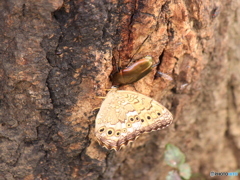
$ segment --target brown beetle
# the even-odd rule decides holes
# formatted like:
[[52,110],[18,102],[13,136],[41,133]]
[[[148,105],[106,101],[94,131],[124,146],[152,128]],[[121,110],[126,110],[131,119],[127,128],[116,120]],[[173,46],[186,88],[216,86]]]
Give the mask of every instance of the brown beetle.
[[112,82],[113,86],[117,86],[134,83],[135,82],[139,80],[149,73],[155,65],[153,65],[153,60],[151,56],[147,56],[145,57],[140,59],[130,66],[120,70],[112,74],[111,77]]

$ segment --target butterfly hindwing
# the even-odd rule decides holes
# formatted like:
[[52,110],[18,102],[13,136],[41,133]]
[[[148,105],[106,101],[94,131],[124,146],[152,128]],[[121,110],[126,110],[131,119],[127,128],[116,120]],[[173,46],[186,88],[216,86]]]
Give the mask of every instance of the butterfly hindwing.
[[162,105],[156,101],[146,96],[135,92],[129,91],[118,91],[119,93],[124,95],[134,107],[134,108],[138,113],[138,117],[139,117],[141,121],[141,125],[139,129],[141,133],[145,132],[149,132],[153,130],[157,130],[165,128],[167,126],[172,123],[173,118],[171,113]]
[[173,118],[171,113],[163,106],[159,103],[151,98],[135,92],[129,91],[117,90],[116,88],[112,88],[106,97],[102,105],[96,118],[96,126],[95,130],[96,136],[100,144],[104,146],[109,149],[113,149],[118,150],[123,146],[127,145],[129,141],[134,141],[141,133],[148,132],[155,130],[163,129],[172,123]]

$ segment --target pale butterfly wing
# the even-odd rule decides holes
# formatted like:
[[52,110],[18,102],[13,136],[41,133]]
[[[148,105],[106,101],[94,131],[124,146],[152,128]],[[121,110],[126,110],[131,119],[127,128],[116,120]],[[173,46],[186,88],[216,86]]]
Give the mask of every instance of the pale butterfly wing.
[[173,120],[172,114],[162,105],[153,99],[141,94],[134,92],[130,91],[118,90],[116,88],[112,88],[107,95],[106,98],[102,104],[96,119],[95,131],[98,142],[103,146],[109,149],[113,149],[118,150],[123,146],[127,145],[129,141],[134,141],[139,135],[145,132],[149,132],[155,130],[159,130],[164,128],[171,124]]

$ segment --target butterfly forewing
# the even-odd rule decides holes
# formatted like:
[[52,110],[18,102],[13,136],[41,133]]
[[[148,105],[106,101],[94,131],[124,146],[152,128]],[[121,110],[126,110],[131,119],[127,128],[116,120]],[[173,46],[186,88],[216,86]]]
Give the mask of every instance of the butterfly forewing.
[[117,90],[116,88],[112,88],[112,89],[107,95],[104,101],[96,118],[96,126],[95,130],[96,136],[100,144],[105,147],[109,149],[113,149],[118,150],[123,146],[127,145],[129,141],[134,141],[141,133],[148,132],[155,130],[163,129],[172,123],[173,118],[171,113],[163,106],[159,103],[151,98],[135,92],[129,91]]

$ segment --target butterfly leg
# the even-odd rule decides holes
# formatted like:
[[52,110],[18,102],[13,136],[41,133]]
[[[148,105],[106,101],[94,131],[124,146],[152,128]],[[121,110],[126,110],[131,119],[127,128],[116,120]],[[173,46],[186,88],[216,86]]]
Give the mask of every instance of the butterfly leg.
[[100,107],[97,107],[92,110],[93,111],[100,109]]
[[110,91],[112,89],[105,89],[105,91]]
[[97,98],[103,99],[107,98],[102,96],[97,96]]

